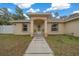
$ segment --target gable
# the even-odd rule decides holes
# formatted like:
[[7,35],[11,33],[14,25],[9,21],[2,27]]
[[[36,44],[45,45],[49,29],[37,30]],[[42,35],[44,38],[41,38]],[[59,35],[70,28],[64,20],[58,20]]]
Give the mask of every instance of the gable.
[[29,13],[28,16],[32,19],[47,19],[52,16],[51,15],[50,13]]

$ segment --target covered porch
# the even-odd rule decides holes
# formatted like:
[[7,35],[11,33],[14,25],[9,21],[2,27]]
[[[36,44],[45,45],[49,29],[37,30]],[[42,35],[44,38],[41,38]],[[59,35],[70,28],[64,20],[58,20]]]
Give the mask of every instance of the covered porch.
[[31,31],[30,36],[31,34],[31,37],[35,36],[33,35],[39,32],[41,32],[46,38],[48,34],[47,33],[47,20],[39,19],[33,19],[35,20],[31,20],[31,25],[30,23],[31,28],[30,26]]

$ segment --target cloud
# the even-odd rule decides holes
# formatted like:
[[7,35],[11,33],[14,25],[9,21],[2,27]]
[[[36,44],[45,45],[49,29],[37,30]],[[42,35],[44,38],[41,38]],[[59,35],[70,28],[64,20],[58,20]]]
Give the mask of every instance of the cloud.
[[50,8],[52,8],[54,10],[59,10],[66,9],[70,8],[70,4],[65,0],[59,1],[61,0],[56,0],[54,3],[53,1]]
[[77,11],[73,11],[72,14],[79,13],[79,10],[75,10]]
[[11,8],[7,8],[9,12],[12,12],[12,9]]
[[40,9],[36,9],[30,8],[30,9],[26,11],[28,12],[32,12],[33,13],[40,12]]
[[70,8],[70,4],[65,2],[53,2],[52,4],[51,2],[51,7],[46,9],[47,10],[42,11],[44,12],[48,12],[54,10],[61,10]]
[[52,10],[52,7],[51,7],[49,8],[48,8],[42,12],[47,12]]
[[56,14],[52,13],[52,16],[55,17],[55,15]]
[[70,8],[70,4],[68,3],[62,3],[58,4],[60,3],[56,4],[55,3],[53,4],[52,5],[53,8],[51,9],[55,10],[59,10],[66,9]]
[[30,8],[32,4],[35,4],[33,3],[13,3],[22,9],[26,8]]

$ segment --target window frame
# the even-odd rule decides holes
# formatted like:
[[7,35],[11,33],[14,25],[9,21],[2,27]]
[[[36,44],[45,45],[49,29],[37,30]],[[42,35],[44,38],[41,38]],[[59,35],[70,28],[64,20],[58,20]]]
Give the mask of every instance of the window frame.
[[28,30],[28,24],[27,23],[23,23],[23,29],[21,29],[25,32],[29,31]]
[[51,31],[58,31],[59,30],[58,26],[59,27],[57,22],[53,23],[52,23],[51,27]]

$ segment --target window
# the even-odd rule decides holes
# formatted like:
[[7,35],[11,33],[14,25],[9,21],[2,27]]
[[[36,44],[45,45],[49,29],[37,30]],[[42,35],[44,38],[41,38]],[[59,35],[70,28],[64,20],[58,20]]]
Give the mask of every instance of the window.
[[53,23],[51,27],[51,31],[58,31],[58,23]]
[[25,22],[23,25],[23,31],[27,31],[27,24]]

